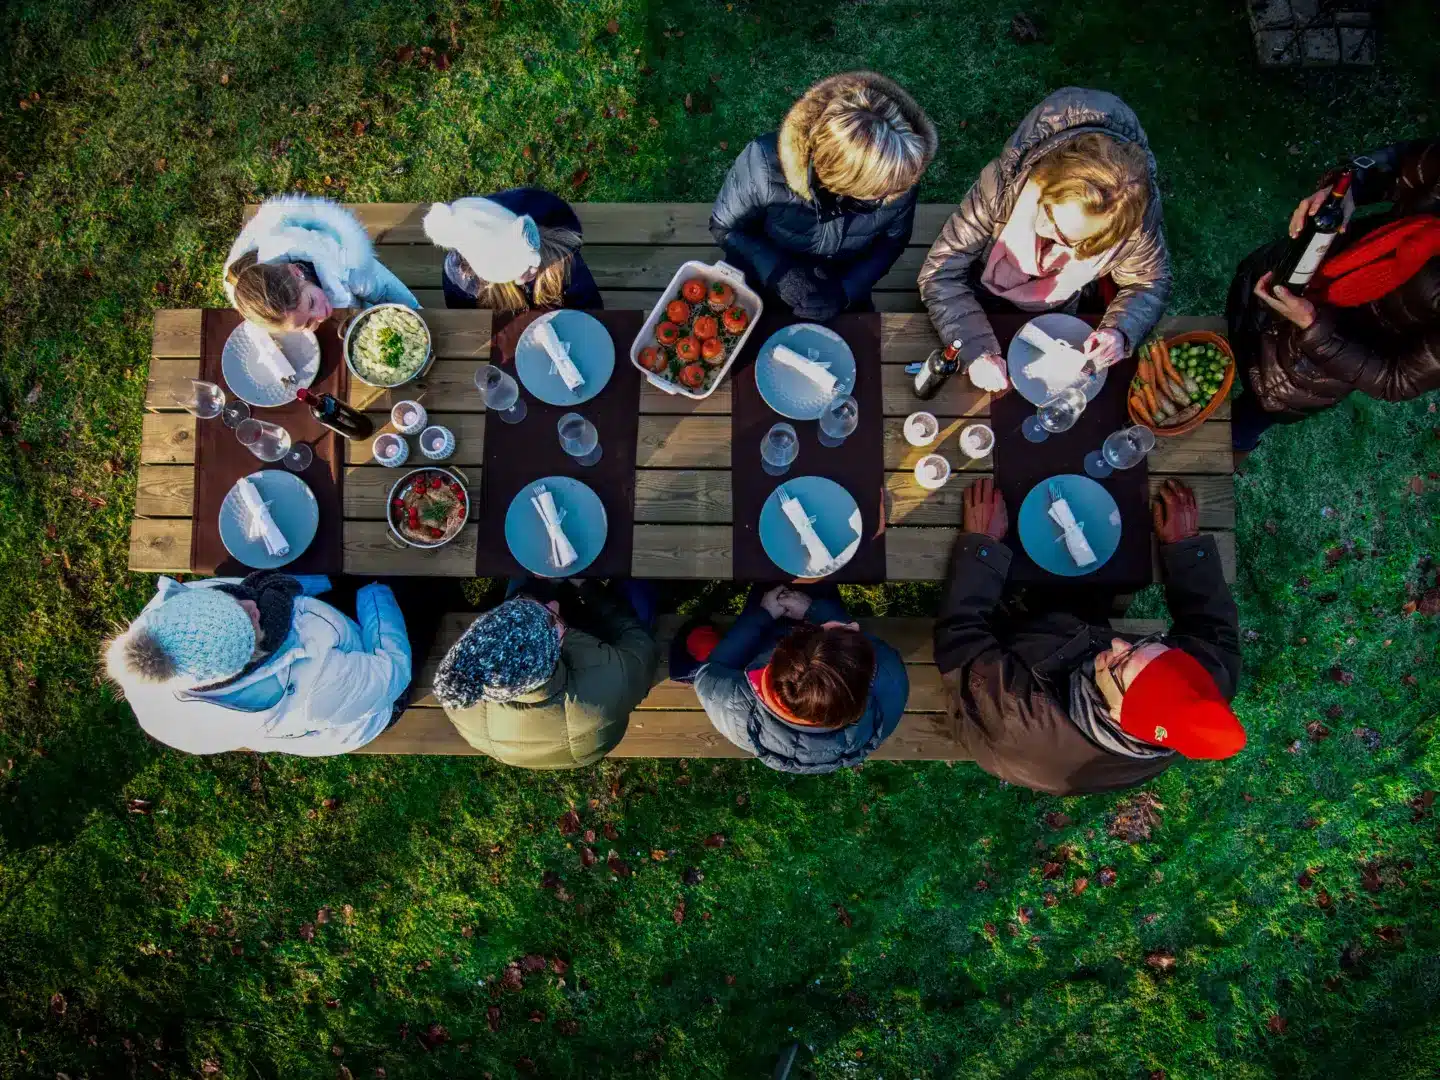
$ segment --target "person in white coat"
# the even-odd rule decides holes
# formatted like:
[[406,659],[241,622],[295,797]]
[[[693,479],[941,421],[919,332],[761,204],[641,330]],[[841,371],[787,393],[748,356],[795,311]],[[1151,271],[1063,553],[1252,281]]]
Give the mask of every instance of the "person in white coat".
[[363,225],[341,204],[312,196],[288,195],[270,199],[263,203],[235,240],[225,262],[224,287],[228,298],[244,318],[274,332],[316,329],[337,308],[363,307],[392,301],[417,310],[421,305],[408,288],[376,258],[373,244]]
[[359,624],[314,596],[330,589],[329,578],[264,571],[241,578],[216,578],[185,583],[161,576],[156,595],[130,625],[106,645],[106,672],[122,691],[143,729],[156,740],[189,753],[204,754],[243,749],[319,757],[355,751],[387,729],[411,677],[411,651],[402,614],[390,588],[376,583],[361,588],[355,598]]

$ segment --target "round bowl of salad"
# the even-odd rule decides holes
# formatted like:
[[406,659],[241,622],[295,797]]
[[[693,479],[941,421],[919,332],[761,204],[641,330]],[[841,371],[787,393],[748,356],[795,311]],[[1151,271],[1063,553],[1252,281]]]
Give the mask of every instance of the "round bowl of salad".
[[450,469],[434,466],[427,466],[407,473],[392,485],[388,501],[387,518],[392,534],[408,546],[425,549],[440,547],[449,542],[462,531],[469,517],[469,506],[467,489],[460,476]]
[[384,388],[399,386],[423,374],[433,358],[432,340],[428,326],[418,313],[401,304],[384,303],[363,310],[350,321],[344,336],[344,351],[347,364],[354,376],[368,385]]

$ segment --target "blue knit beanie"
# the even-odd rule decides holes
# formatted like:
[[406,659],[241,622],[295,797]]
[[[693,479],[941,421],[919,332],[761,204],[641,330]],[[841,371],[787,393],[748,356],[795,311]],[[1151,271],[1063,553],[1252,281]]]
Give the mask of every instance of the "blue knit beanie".
[[481,699],[501,703],[544,686],[555,670],[560,659],[560,645],[553,613],[532,598],[516,597],[479,616],[443,660],[434,679],[434,690],[441,703],[448,708],[468,708]]
[[232,677],[241,672],[250,660],[256,647],[256,633],[251,617],[235,598],[216,588],[187,587],[137,620],[129,632],[133,641],[148,639],[165,655],[172,676],[184,676],[195,686]]

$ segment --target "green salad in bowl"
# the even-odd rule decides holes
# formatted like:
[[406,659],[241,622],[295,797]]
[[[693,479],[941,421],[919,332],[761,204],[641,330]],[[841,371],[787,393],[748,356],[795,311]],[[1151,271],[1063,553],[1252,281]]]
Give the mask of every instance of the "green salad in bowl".
[[365,310],[355,317],[345,334],[345,355],[352,373],[363,382],[378,387],[395,387],[413,379],[425,370],[431,358],[431,337],[428,327],[417,313],[400,304],[382,304]]

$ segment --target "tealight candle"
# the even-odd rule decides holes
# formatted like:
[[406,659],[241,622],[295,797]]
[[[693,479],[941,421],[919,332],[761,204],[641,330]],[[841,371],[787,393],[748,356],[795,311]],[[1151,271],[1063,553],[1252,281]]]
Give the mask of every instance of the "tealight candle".
[[959,442],[961,450],[971,459],[981,459],[990,453],[995,442],[993,431],[987,424],[977,423],[968,426],[961,432]]
[[914,473],[917,484],[925,490],[935,490],[943,486],[948,481],[951,471],[950,462],[941,454],[927,454],[916,463]]
[[397,467],[403,464],[408,458],[409,449],[406,441],[399,436],[392,433],[384,433],[376,438],[373,445],[373,455],[380,464],[387,467]]
[[439,425],[435,425],[426,428],[420,436],[420,448],[425,457],[431,460],[443,460],[452,455],[456,447],[456,440],[454,434],[446,427]]
[[939,424],[934,415],[928,412],[921,411],[912,414],[906,418],[903,429],[906,440],[911,446],[922,447],[929,445],[935,438],[939,430]]
[[428,418],[426,410],[418,401],[406,400],[397,403],[392,409],[391,416],[392,424],[401,434],[412,435],[419,433],[426,425]]

